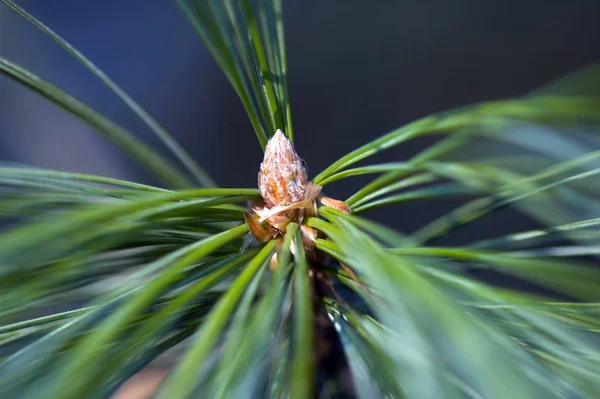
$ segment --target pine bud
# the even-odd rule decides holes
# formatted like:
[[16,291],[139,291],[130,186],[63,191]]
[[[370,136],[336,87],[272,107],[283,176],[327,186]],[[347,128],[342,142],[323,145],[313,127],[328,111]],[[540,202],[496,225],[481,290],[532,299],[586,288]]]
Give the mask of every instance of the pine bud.
[[287,206],[304,200],[305,198],[308,185],[307,173],[303,162],[295,151],[292,142],[287,138],[281,130],[277,130],[274,136],[268,141],[258,177],[258,184],[260,192],[268,208],[279,206]]

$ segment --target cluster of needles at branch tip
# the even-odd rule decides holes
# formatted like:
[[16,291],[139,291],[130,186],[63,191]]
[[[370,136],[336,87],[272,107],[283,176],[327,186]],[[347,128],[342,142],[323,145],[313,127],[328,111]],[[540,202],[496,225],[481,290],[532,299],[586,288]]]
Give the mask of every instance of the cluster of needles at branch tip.
[[[334,208],[346,213],[350,213],[350,209],[344,202],[320,195],[322,187],[308,180],[305,164],[296,152],[292,143],[279,129],[268,142],[258,176],[258,185],[262,200],[249,202],[249,210],[244,214],[251,233],[259,242],[264,243],[284,235],[287,225],[292,222],[299,225],[304,249],[309,260],[313,262],[322,261],[322,254],[318,253],[314,245],[315,241],[322,233],[302,223],[309,217],[318,216],[318,203]],[[276,253],[271,264],[272,268],[276,267]]]

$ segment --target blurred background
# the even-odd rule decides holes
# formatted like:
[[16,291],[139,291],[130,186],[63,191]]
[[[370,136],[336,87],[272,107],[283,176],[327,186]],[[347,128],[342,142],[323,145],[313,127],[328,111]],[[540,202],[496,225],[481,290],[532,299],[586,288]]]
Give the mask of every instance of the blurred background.
[[[306,161],[312,176],[342,155],[376,137],[429,113],[475,102],[518,96],[600,58],[600,2],[593,0],[557,1],[502,1],[482,2],[462,0],[400,1],[341,1],[285,0],[284,5],[289,72],[289,83],[297,151]],[[166,127],[222,186],[254,187],[262,153],[239,99],[173,1],[136,0],[103,2],[67,0],[49,2],[22,0],[17,2],[63,36],[108,74]],[[153,184],[152,178],[82,123],[35,94],[5,78],[0,78],[0,161],[103,175]],[[0,55],[33,71],[126,127],[151,144],[160,145],[152,134],[118,98],[50,39],[4,5],[0,9]],[[415,140],[384,154],[386,160],[403,160],[428,143]],[[421,214],[429,209],[418,207],[410,212],[397,211],[407,231],[423,223]],[[358,182],[351,179],[327,189],[327,195],[343,198],[352,193]]]
[[[284,4],[290,92],[297,150],[306,161],[312,176],[347,152],[391,130],[427,114],[470,103],[519,96],[565,74],[600,59],[600,2],[596,0],[549,1],[383,0],[358,1],[285,0]],[[262,153],[239,99],[173,1],[130,0],[126,1],[22,0],[17,3],[46,23],[91,59],[167,128],[222,187],[254,187]],[[32,92],[0,76],[0,161],[70,171],[97,174],[156,185],[156,181],[85,125]],[[0,6],[0,55],[22,65],[90,105],[156,147],[160,143],[118,98],[50,39],[5,6]],[[440,212],[456,205],[449,202],[404,205],[389,211],[374,211],[375,218],[409,232],[428,220],[432,205]],[[511,212],[469,227],[461,234],[514,232],[535,225]],[[429,142],[416,140],[387,152],[382,159],[404,160]],[[327,189],[327,195],[342,199],[353,193],[360,181],[350,179]]]

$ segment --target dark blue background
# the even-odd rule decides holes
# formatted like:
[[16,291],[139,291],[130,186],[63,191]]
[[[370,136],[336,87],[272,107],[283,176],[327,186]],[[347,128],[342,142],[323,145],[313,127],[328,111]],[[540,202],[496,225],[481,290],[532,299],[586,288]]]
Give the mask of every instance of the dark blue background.
[[[352,1],[286,0],[284,4],[289,71],[289,83],[298,153],[306,160],[313,175],[350,150],[413,119],[451,107],[479,101],[516,96],[600,58],[600,2],[593,0],[557,1],[470,1],[466,0],[394,1]],[[256,186],[256,175],[262,155],[242,106],[195,33],[172,1],[129,0],[125,1],[21,0],[20,4],[76,46],[154,115],[191,153],[222,186]],[[6,78],[0,76],[0,160],[73,171],[94,173],[154,184],[154,180],[79,121]],[[126,106],[81,65],[34,27],[4,6],[0,7],[0,54],[28,68],[114,119],[148,142],[157,145],[157,140]],[[410,231],[428,219],[432,205],[442,210],[453,205],[435,204],[394,208],[393,218],[381,211],[374,213],[380,219]],[[529,222],[510,215],[501,220],[485,222],[488,233],[527,227]],[[401,160],[417,151],[424,143],[418,140],[392,150],[384,158]],[[355,186],[355,180],[327,190],[328,195],[344,198]]]

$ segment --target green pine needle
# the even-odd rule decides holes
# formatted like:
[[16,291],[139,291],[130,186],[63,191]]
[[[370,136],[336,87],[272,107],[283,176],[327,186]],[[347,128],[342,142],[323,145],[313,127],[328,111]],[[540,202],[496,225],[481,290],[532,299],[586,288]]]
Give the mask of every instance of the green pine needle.
[[[0,397],[110,398],[132,377],[157,362],[168,362],[172,369],[155,394],[162,398],[294,397],[421,398],[600,397],[600,217],[600,139],[600,66],[592,65],[524,97],[471,105],[429,116],[405,125],[352,151],[318,174],[314,182],[324,186],[357,176],[371,178],[347,199],[352,215],[325,206],[273,233],[276,237],[259,244],[249,233],[259,227],[244,223],[248,201],[260,200],[259,189],[219,188],[162,127],[85,56],[11,0],[1,0],[59,44],[98,77],[142,119],[182,164],[184,171],[130,133],[80,101],[9,60],[0,57],[0,71],[85,122],[156,176],[168,189],[98,176],[22,167],[0,167],[0,221],[7,224],[0,233]],[[293,140],[281,0],[177,0],[179,6],[237,92],[263,149],[278,128]],[[414,201],[442,201],[449,198],[460,205],[445,214],[432,205],[418,230],[401,232],[368,219],[368,212]],[[358,165],[379,152],[423,135],[437,135],[440,139],[411,158],[383,164]],[[484,224],[491,215],[508,207],[540,224],[539,228],[491,237]],[[453,246],[454,232],[476,222],[483,232]],[[333,373],[326,365],[333,358],[343,365]]]

